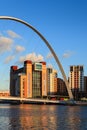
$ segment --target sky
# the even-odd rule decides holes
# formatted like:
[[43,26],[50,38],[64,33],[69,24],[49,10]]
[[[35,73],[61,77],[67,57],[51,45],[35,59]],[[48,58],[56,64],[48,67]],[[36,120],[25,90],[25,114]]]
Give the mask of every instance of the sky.
[[[0,0],[0,16],[8,16],[15,17],[21,19],[35,27],[47,40],[50,44],[54,50],[58,57],[62,65],[67,76],[68,78],[69,74],[69,69],[70,65],[83,65],[84,67],[84,75],[87,75],[87,59],[86,61],[87,53],[87,0]],[[47,61],[47,66],[50,66],[58,70],[58,77],[61,77],[60,71],[51,53],[45,44],[40,38],[37,34],[36,34],[30,29],[21,23],[9,20],[1,20],[0,18],[0,62],[1,60],[0,67],[0,90],[8,90],[9,88],[9,82],[10,66],[15,65],[19,66],[19,68],[23,65],[23,61],[29,59],[35,62],[43,61]]]

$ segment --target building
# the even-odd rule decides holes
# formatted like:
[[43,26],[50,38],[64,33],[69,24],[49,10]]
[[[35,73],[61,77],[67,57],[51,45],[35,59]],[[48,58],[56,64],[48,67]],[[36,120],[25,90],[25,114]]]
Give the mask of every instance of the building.
[[0,97],[9,97],[10,96],[9,91],[0,91]]
[[59,96],[68,96],[68,94],[66,86],[64,80],[60,78],[57,78],[57,91]]
[[87,93],[87,76],[84,76],[84,92]]
[[69,83],[69,87],[73,90],[84,91],[84,70],[83,66],[77,65],[79,66],[70,66],[70,72]]
[[57,95],[57,71],[51,68],[47,68],[47,94],[48,96],[52,96]]
[[38,63],[34,63],[33,65],[32,78],[32,96],[35,97],[42,97],[47,96],[47,92],[46,81],[46,63],[45,62],[42,62]]
[[17,66],[11,66],[10,71],[10,95],[13,96],[18,96],[27,98],[31,98],[42,97],[47,96],[46,78],[46,62],[34,63],[30,62],[32,61],[26,60],[28,61],[24,61],[24,67],[23,67],[19,69],[18,68]]

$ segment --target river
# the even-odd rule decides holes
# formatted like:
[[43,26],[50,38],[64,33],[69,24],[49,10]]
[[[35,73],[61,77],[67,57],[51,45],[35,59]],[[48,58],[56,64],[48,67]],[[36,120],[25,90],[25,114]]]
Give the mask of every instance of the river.
[[14,105],[4,104],[0,104],[0,130],[87,130],[87,106],[67,106],[49,105],[32,105],[28,104]]

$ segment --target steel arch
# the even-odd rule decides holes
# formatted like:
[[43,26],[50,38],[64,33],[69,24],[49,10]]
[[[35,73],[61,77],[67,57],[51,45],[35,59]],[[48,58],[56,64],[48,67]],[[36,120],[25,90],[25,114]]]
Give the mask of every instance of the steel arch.
[[64,70],[60,62],[58,57],[57,56],[55,52],[49,43],[45,38],[38,30],[28,23],[20,19],[14,17],[6,16],[0,16],[0,19],[11,20],[19,22],[25,25],[30,28],[37,34],[38,34],[38,35],[45,43],[50,50],[54,57],[56,61],[57,65],[58,65],[64,79],[67,89],[69,96],[70,99],[73,99],[73,95],[71,89],[69,88],[69,84],[66,77]]

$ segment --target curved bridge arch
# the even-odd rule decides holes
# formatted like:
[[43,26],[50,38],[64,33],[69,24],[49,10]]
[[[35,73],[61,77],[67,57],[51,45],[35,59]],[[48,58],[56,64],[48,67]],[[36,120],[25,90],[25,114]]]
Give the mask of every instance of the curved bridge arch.
[[22,20],[14,17],[6,16],[0,16],[0,19],[11,20],[19,22],[25,25],[31,29],[37,34],[38,34],[38,35],[45,43],[50,50],[56,61],[57,65],[58,65],[60,70],[65,82],[69,96],[70,99],[73,99],[73,97],[70,87],[69,89],[69,84],[66,77],[65,73],[61,64],[56,54],[53,49],[49,43],[41,33],[35,28],[33,26]]

